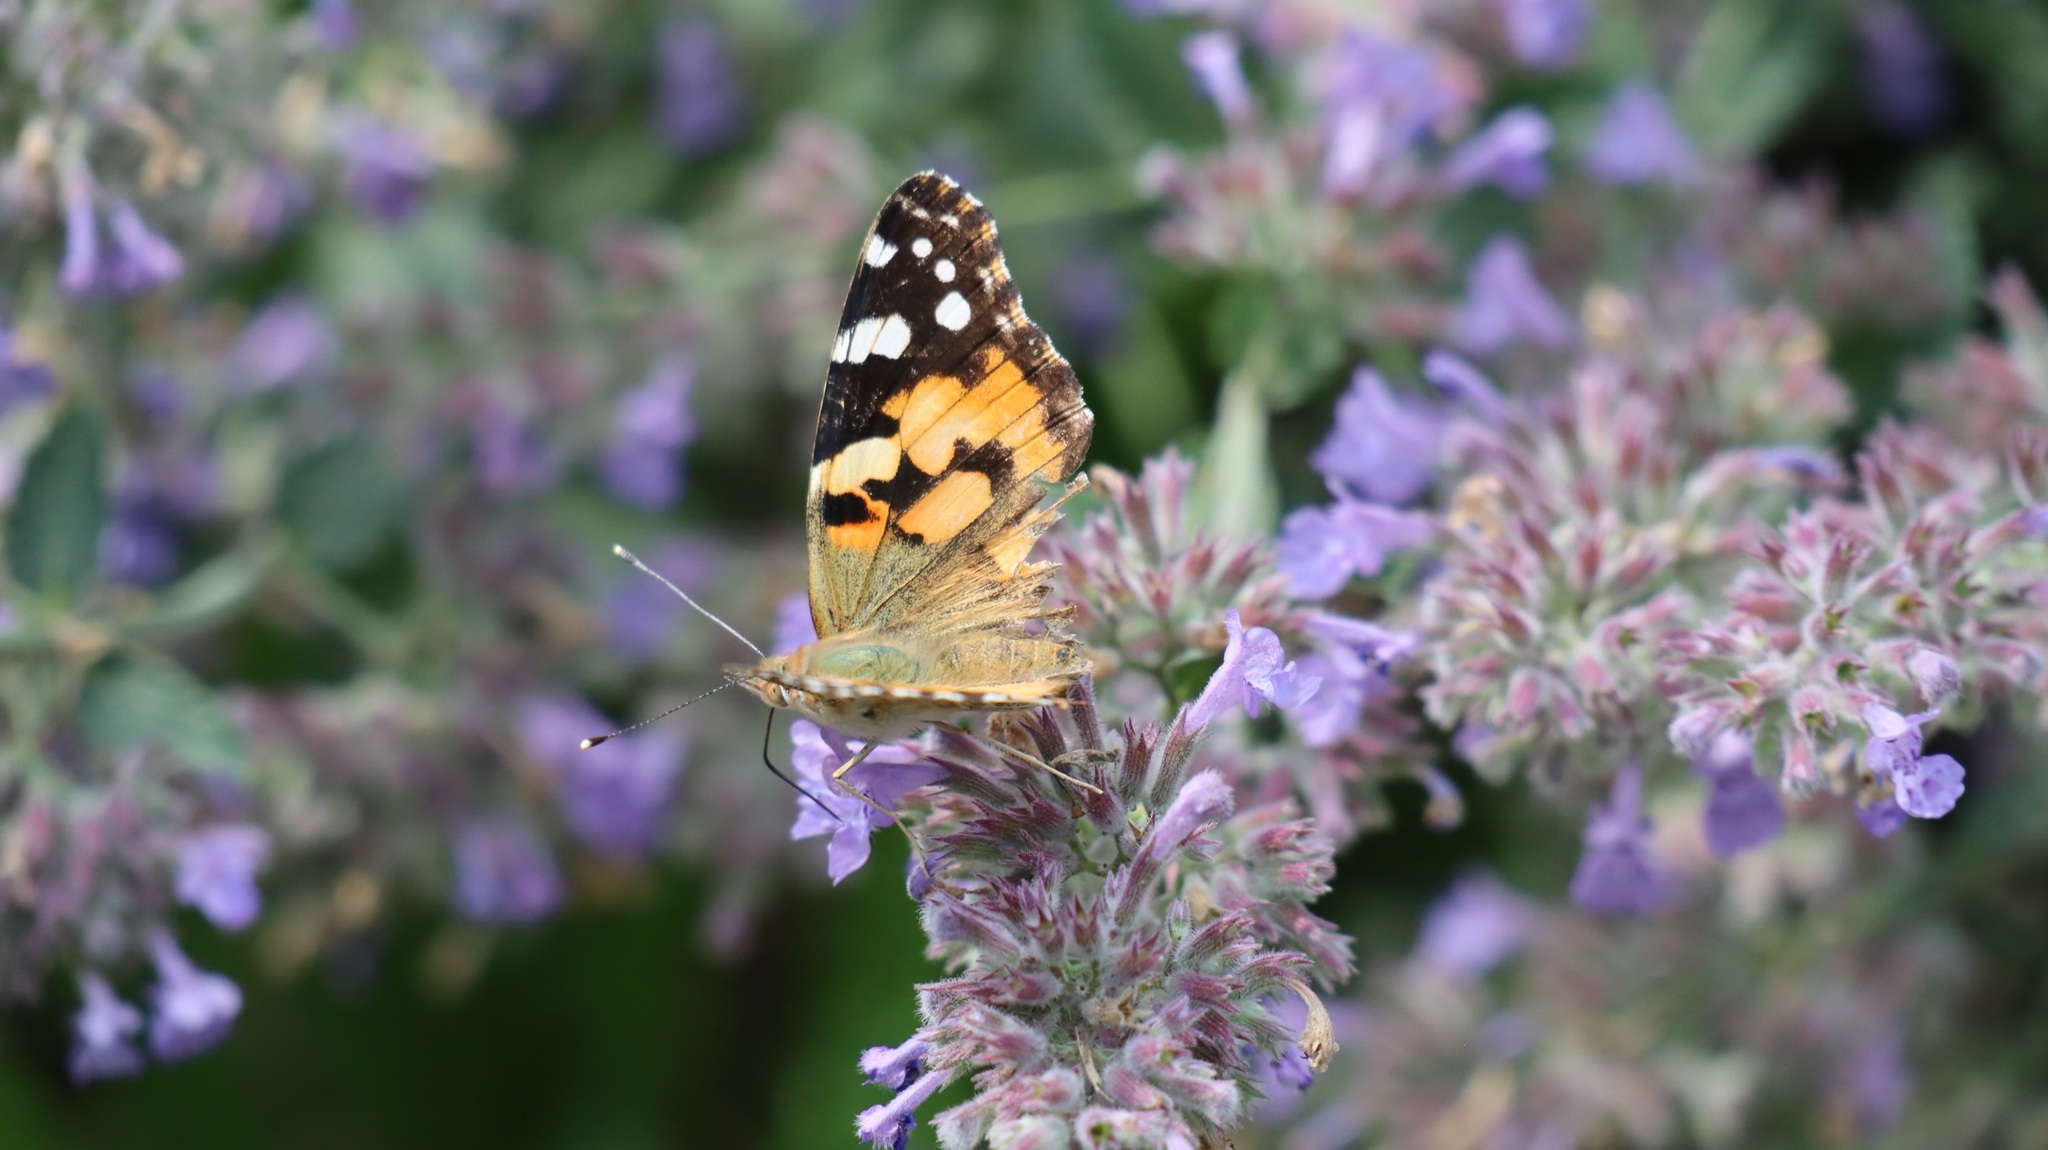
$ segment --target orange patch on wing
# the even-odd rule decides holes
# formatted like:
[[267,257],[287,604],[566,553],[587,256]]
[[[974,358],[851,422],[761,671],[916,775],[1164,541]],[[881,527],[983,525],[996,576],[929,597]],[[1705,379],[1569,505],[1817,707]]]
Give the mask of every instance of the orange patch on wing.
[[1022,370],[998,350],[992,349],[983,357],[983,376],[969,389],[952,377],[929,376],[907,392],[884,403],[883,411],[899,418],[899,438],[912,463],[927,474],[941,474],[953,461],[956,444],[963,441],[973,448],[997,439],[1041,402],[1041,393],[1027,383]]
[[900,516],[897,524],[906,533],[922,536],[928,544],[945,543],[973,523],[993,503],[993,494],[989,478],[981,472],[961,470],[947,475]]
[[825,530],[828,541],[835,546],[859,552],[874,552],[880,548],[886,529],[886,508],[876,500],[863,495],[862,499],[866,506],[867,518],[856,522],[828,526]]
[[1034,535],[1020,527],[1013,527],[989,542],[984,549],[1006,578],[1013,576],[1029,554],[1035,541]]

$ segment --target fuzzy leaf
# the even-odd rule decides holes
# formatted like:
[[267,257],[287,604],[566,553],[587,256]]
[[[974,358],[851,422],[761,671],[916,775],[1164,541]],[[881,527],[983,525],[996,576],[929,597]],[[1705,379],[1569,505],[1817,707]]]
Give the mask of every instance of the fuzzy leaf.
[[59,418],[28,459],[7,529],[8,570],[19,583],[43,594],[69,596],[82,588],[96,567],[100,534],[109,513],[104,474],[104,431],[96,415],[75,408]]

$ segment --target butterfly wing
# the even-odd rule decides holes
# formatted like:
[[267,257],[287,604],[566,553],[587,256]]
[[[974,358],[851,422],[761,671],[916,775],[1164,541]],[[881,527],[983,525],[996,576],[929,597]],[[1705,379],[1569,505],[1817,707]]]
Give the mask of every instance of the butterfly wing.
[[[943,636],[994,628],[1008,631],[1040,612],[1046,566],[1024,563],[1032,543],[1054,519],[1052,508],[1039,508],[1047,485],[1068,481],[1084,459],[1094,424],[1073,372],[1023,310],[999,248],[992,219],[980,203],[948,178],[927,171],[904,182],[885,202],[863,246],[835,340],[817,429],[807,515],[813,621],[821,638],[858,630],[913,631],[944,646]],[[1071,650],[1022,660],[1035,667],[1071,662]]]

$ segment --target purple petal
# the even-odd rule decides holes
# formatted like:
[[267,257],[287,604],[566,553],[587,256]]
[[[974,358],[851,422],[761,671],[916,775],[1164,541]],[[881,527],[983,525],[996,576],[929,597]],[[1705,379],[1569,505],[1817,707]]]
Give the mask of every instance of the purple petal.
[[1699,175],[1699,162],[1692,147],[1656,88],[1645,82],[1633,82],[1618,90],[1610,101],[1585,156],[1585,167],[1596,178],[1615,185],[1632,185],[1658,181],[1678,186],[1694,183]]
[[1952,811],[1964,790],[1964,769],[1958,761],[1946,754],[1922,756],[1909,766],[1903,766],[1894,772],[1895,802],[1906,814],[1923,819],[1940,818]]
[[1457,343],[1474,354],[1491,355],[1522,341],[1559,349],[1573,342],[1572,323],[1535,277],[1527,250],[1519,240],[1503,235],[1489,242],[1474,261],[1468,277],[1466,299],[1457,321]]

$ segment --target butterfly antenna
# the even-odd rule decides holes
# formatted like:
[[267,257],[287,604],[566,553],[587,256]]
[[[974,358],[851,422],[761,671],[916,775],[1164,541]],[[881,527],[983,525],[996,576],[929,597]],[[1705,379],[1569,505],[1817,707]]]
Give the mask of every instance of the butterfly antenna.
[[589,750],[612,739],[649,725],[677,712],[692,704],[734,684],[730,680],[701,694],[676,705],[657,715],[613,732],[585,739],[579,744],[581,750]]
[[768,714],[768,719],[763,741],[762,758],[764,764],[772,775],[815,804],[836,822],[845,822],[840,816],[806,789],[782,773],[773,763],[769,753],[774,721],[777,713],[772,707]]
[[667,578],[650,567],[622,545],[615,544],[612,549],[615,554],[659,582],[690,606],[732,635],[758,656],[766,658],[765,652],[733,627],[701,605]]

